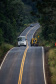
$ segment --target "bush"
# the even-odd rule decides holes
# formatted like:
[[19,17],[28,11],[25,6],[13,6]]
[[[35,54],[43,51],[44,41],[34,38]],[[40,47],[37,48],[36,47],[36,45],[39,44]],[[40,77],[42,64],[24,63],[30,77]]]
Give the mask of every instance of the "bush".
[[51,73],[51,78],[52,84],[56,84],[56,48],[53,48],[49,50],[48,62],[50,71]]
[[3,43],[0,47],[0,59],[2,59],[8,50],[10,50],[13,46],[9,44]]

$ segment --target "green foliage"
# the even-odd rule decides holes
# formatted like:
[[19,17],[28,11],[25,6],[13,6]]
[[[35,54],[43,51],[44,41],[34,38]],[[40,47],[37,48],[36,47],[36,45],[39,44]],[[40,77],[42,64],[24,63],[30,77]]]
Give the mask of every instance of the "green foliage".
[[49,54],[48,61],[49,67],[51,74],[51,78],[52,84],[56,84],[56,48],[53,48],[49,50]]
[[3,43],[0,47],[0,63],[2,61],[3,57],[9,49],[13,48],[13,46],[9,44],[5,43]]
[[[36,32],[34,36],[35,37],[36,37],[39,43],[39,46],[41,46],[53,48],[55,47],[55,41],[53,39],[52,41],[50,37],[50,40],[45,39],[47,40],[45,40],[41,32],[42,32],[42,27],[40,27]],[[39,39],[38,37],[39,35]]]
[[55,0],[37,0],[39,1],[35,0],[37,3],[36,7],[37,7],[40,17],[39,16],[39,21],[42,26],[42,35],[44,38],[46,40],[51,41],[49,42],[56,41],[56,4]]
[[26,26],[23,24],[27,24],[32,22],[36,20],[35,19],[32,15],[31,17],[30,11],[32,11],[32,7],[29,5],[24,4],[21,0],[0,0],[0,44],[1,46],[2,42],[7,42],[8,43],[15,44],[17,35],[19,33],[20,34],[23,30],[23,28],[24,30]]

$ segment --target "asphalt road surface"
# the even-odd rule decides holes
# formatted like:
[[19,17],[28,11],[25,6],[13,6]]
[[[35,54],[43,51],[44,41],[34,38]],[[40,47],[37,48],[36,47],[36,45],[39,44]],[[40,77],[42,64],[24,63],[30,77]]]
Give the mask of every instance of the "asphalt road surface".
[[30,44],[31,38],[32,38],[35,31],[40,27],[39,23],[34,24],[34,27],[28,27],[20,34],[27,37],[27,46],[25,47],[23,46],[19,47],[15,47],[9,51],[7,55],[6,54],[6,58],[5,58],[3,63],[1,64],[0,69],[0,84],[45,84],[43,70],[43,66],[42,51],[42,47],[31,47]]

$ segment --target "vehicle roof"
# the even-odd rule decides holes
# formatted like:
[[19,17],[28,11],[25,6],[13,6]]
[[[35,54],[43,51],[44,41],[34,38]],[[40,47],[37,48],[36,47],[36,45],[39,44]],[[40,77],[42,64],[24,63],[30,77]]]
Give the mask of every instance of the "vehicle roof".
[[26,37],[24,36],[20,36],[17,38],[22,37]]

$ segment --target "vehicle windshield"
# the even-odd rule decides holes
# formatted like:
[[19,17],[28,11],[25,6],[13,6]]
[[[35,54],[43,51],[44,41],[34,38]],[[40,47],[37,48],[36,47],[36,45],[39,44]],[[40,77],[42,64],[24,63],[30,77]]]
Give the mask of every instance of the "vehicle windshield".
[[18,41],[25,41],[25,37],[20,37],[19,36]]

